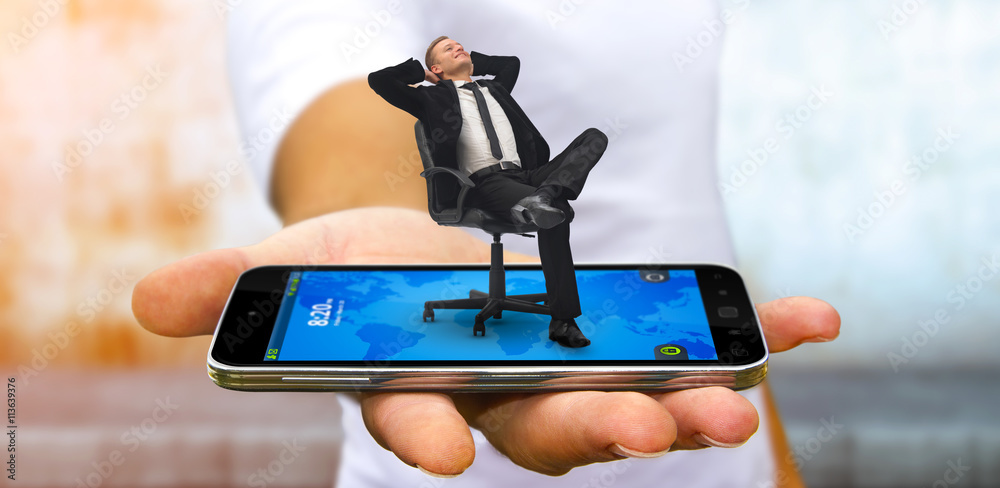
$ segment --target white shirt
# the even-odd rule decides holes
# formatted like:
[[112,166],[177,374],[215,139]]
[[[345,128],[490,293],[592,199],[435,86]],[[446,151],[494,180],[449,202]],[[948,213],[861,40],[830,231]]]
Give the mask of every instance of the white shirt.
[[462,88],[467,82],[462,79],[454,82],[457,89],[463,121],[457,145],[457,160],[460,167],[467,175],[503,161],[508,161],[520,166],[520,161],[512,127],[504,111],[488,88],[482,86],[478,87],[486,102],[492,123],[497,134],[503,158],[498,159],[493,156],[490,143],[475,95],[469,88]]
[[[574,2],[546,0],[455,2],[443,0],[412,2],[297,0],[247,0],[229,14],[229,69],[240,125],[245,134],[256,134],[267,126],[274,110],[284,108],[296,115],[329,88],[413,57],[421,60],[428,42],[445,33],[471,50],[490,54],[519,56],[522,68],[512,95],[546,139],[554,156],[587,127],[600,128],[609,138],[609,148],[589,176],[586,186],[576,202],[571,242],[575,260],[631,263],[692,261],[733,263],[730,239],[717,186],[715,146],[718,64],[722,42],[705,24],[721,15],[716,0],[659,0],[624,2]],[[763,399],[759,389],[742,392],[762,412],[758,433],[742,448],[676,452],[657,459],[584,466],[556,479],[518,468],[492,448],[479,432],[473,432],[478,452],[473,466],[458,478],[447,480],[428,478],[376,444],[363,425],[357,403],[343,396],[345,440],[338,487],[494,486],[498,480],[513,486],[577,487],[614,480],[617,486],[661,486],[666,478],[673,486],[764,487],[774,479],[774,465]],[[249,161],[263,188],[267,189],[273,158],[282,133]],[[536,255],[536,240],[506,236],[506,249]],[[695,38],[708,41],[689,54],[688,47]],[[692,60],[680,67],[673,61],[678,53]],[[472,234],[487,241],[487,233],[469,229]]]

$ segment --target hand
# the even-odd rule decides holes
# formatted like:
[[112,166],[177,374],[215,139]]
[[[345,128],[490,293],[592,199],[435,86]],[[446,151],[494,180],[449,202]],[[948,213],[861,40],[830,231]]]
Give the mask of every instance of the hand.
[[425,80],[433,84],[437,84],[440,80],[441,81],[439,77],[434,73],[429,70],[425,69]]
[[[373,438],[405,463],[439,475],[458,475],[470,466],[476,452],[469,427],[479,428],[496,448],[521,467],[556,476],[583,465],[632,457],[656,457],[670,450],[737,446],[747,441],[758,428],[758,414],[751,403],[735,392],[719,386],[659,394],[581,391],[535,394],[368,393],[360,396],[364,420]],[[216,250],[189,257],[151,273],[136,285],[132,302],[134,315],[145,328],[162,335],[183,336],[212,333],[232,287],[242,270],[267,264],[434,262],[488,262],[489,247],[461,230],[435,225],[424,212],[379,206],[338,212],[307,220],[284,229],[259,244],[243,248]],[[796,296],[757,306],[771,353],[784,351],[804,342],[828,341],[838,336],[840,319],[836,311],[823,301]]]

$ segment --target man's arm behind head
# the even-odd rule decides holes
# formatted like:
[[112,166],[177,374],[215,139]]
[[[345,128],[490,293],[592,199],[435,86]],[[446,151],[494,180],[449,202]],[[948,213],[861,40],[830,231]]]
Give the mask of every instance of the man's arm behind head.
[[421,107],[414,96],[412,85],[425,81],[425,71],[419,62],[411,58],[398,65],[389,67],[370,73],[368,77],[368,83],[372,90],[392,105],[405,111],[416,117],[420,117]]
[[519,75],[520,63],[519,59],[515,56],[492,56],[473,51],[471,56],[474,67],[473,75],[479,76],[494,75],[494,81],[500,84],[509,92],[511,92]]

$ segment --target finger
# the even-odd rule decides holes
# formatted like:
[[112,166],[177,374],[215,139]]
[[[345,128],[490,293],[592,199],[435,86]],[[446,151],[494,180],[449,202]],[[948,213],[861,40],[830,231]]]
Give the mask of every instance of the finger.
[[759,416],[753,404],[738,393],[723,387],[706,387],[668,393],[654,396],[670,413],[677,425],[677,439],[670,450],[686,450],[713,447],[732,448],[743,444],[750,439],[759,427]]
[[807,297],[788,297],[757,305],[757,311],[760,318],[769,350],[773,353],[788,350],[804,342],[829,342],[839,335],[841,320],[839,314],[830,304],[818,299]]
[[468,424],[456,409],[455,404],[447,395],[438,393],[369,393],[361,395],[361,408],[365,424],[374,439],[384,448],[394,453],[400,460],[429,474],[440,477],[458,476],[471,465],[475,456],[475,446]]
[[[328,242],[314,243],[307,231],[313,224],[306,221],[287,228],[255,245],[239,248],[214,250],[191,256],[153,271],[137,283],[132,296],[133,313],[140,325],[154,333],[167,336],[180,337],[213,333],[234,285],[241,273],[253,267],[269,264],[299,264],[316,263],[318,256],[329,257]],[[313,243],[310,251],[300,240]]]
[[455,396],[460,410],[473,425],[481,430],[494,447],[517,464],[527,469],[553,476],[561,475],[578,466],[630,457],[656,457],[664,454],[674,442],[676,434],[674,420],[664,407],[647,395],[634,392],[567,392],[513,396]]
[[139,323],[148,330],[157,334],[176,337],[213,333],[232,288],[238,277],[248,266],[245,253],[238,249],[222,249],[191,256],[149,274],[137,283],[132,294],[132,311]]

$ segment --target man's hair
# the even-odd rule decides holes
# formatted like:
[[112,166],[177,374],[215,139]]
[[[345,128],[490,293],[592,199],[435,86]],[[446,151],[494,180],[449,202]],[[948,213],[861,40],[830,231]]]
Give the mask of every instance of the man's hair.
[[451,38],[448,36],[440,36],[433,40],[430,44],[426,51],[425,60],[426,68],[429,70],[432,65],[435,64],[435,58],[433,50],[437,44],[446,39]]

